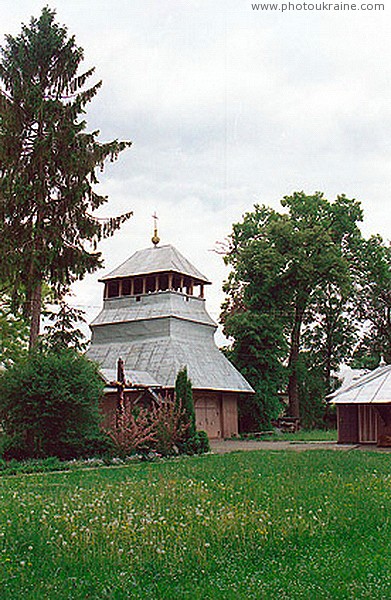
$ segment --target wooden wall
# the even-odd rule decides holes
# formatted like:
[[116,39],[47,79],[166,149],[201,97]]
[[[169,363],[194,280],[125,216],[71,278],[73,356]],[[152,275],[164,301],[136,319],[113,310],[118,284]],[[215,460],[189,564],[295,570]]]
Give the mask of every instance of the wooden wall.
[[221,397],[221,393],[218,392],[198,390],[193,390],[193,394],[196,417],[196,426],[198,430],[205,430],[209,438],[214,439],[223,437],[222,416]]
[[201,390],[194,390],[193,393],[196,415],[196,421],[197,429],[206,431],[209,438],[214,439],[231,437],[238,434],[238,428],[237,393],[222,393],[217,391]]
[[342,405],[337,405],[337,415],[338,437],[338,443],[359,443],[358,415],[358,405]]
[[[193,390],[193,394],[196,416],[196,423],[197,429],[206,431],[210,439],[226,438],[238,435],[238,417],[237,400],[238,394],[233,392],[224,393],[216,391],[206,390]],[[103,415],[103,427],[108,428],[113,427],[115,420],[115,414],[117,403],[117,394],[113,392],[105,394],[101,404],[101,411]],[[143,403],[142,392],[138,391],[131,391],[125,393],[126,402],[131,404],[138,403]]]
[[378,415],[378,438],[377,442],[378,446],[385,447],[391,447],[391,405],[383,404],[379,404],[376,408]]
[[236,393],[222,393],[223,425],[223,437],[227,438],[239,435],[238,434],[238,408],[237,404],[238,394]]

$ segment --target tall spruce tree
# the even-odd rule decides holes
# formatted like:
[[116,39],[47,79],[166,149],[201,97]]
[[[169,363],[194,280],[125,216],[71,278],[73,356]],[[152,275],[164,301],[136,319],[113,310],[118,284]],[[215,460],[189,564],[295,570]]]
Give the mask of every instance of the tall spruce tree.
[[92,68],[80,74],[79,67],[83,59],[83,49],[76,44],[74,36],[68,37],[67,29],[55,22],[55,11],[45,7],[39,18],[32,18],[29,26],[23,25],[19,36],[6,35],[5,44],[1,49],[0,74],[0,254],[2,258],[0,266],[0,281],[12,293],[16,304],[22,304],[30,323],[30,348],[36,344],[39,332],[42,301],[42,286],[47,282],[60,297],[73,281],[98,268],[101,264],[101,255],[96,250],[96,241],[111,234],[133,213],[106,220],[97,219],[91,213],[107,201],[107,197],[97,194],[92,187],[98,182],[96,172],[103,169],[106,158],[112,161],[131,143],[117,140],[107,143],[97,141],[98,131],[86,132],[85,108],[101,87],[100,81],[88,89],[83,86],[95,70]]

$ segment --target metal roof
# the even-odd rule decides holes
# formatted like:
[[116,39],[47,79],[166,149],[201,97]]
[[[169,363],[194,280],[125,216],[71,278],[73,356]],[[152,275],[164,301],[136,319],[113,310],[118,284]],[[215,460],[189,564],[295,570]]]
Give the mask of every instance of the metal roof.
[[[148,373],[144,371],[140,371],[128,369],[125,373],[126,379],[125,383],[128,386],[155,387],[161,387],[155,379]],[[100,368],[100,373],[101,373],[106,384],[112,385],[116,382],[117,378],[117,370],[115,369]]]
[[[216,325],[207,312],[204,299],[170,290],[144,294],[135,297],[105,298],[103,309],[91,325],[92,338],[88,356],[99,364],[103,373],[109,377],[116,377],[115,370],[119,356],[123,359],[126,377],[142,384],[173,388],[177,374],[182,367],[186,366],[194,389],[213,390],[225,392],[236,392],[253,393],[252,387],[217,347],[213,339]],[[199,283],[210,283],[199,271],[171,245],[150,248],[137,252],[119,267],[104,277],[103,281],[118,278],[161,272],[174,272],[189,276]]]
[[168,337],[141,340],[112,342],[107,344],[92,344],[88,352],[88,357],[100,364],[103,372],[112,369],[120,356],[124,360],[126,377],[131,379],[131,372],[145,372],[159,384],[163,387],[174,387],[177,374],[182,367],[186,366],[194,389],[206,389],[222,391],[252,393],[253,389],[245,379],[215,345],[213,337],[200,336],[199,339],[194,339],[185,344],[182,338]]
[[99,315],[92,322],[91,326],[130,322],[160,318],[169,316],[184,319],[217,327],[217,326],[205,309],[205,300],[189,296],[180,292],[170,291],[140,295],[138,300],[133,296],[105,299],[103,308]]
[[150,247],[136,252],[122,264],[112,271],[100,279],[100,281],[105,281],[113,279],[157,273],[168,272],[173,272],[191,277],[196,280],[206,284],[210,283],[207,278],[186,259],[176,248],[171,245],[163,245]]
[[328,396],[331,402],[335,404],[378,404],[391,403],[391,364],[379,367],[366,375],[364,375],[354,383],[350,385],[343,386],[338,390]]

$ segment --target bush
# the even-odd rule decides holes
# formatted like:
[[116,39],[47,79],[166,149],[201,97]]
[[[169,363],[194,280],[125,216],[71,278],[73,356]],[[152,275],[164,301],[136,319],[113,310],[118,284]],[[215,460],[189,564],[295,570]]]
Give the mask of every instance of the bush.
[[150,411],[145,408],[141,408],[133,411],[127,409],[123,414],[116,414],[111,429],[106,432],[112,442],[115,454],[119,457],[124,458],[137,452],[142,453],[148,452],[156,442],[155,432],[156,428],[156,424],[151,419]]
[[155,423],[155,441],[154,450],[159,454],[166,456],[171,456],[177,454],[180,450],[182,440],[186,438],[189,425],[184,418],[184,413],[181,402],[167,396],[160,399],[160,403],[152,407],[152,417]]
[[192,438],[191,438],[185,443],[184,450],[187,454],[201,454],[209,452],[210,448],[209,439],[206,432],[202,430],[195,432]]
[[104,445],[99,427],[100,418],[99,401],[103,391],[103,384],[96,365],[83,356],[72,350],[66,350],[57,354],[46,352],[35,352],[6,370],[0,377],[0,418],[6,437],[4,444],[3,455],[8,458],[41,458],[56,456],[61,459],[77,458],[91,452],[98,439]]
[[183,422],[186,421],[181,402],[167,395],[166,397],[159,397],[159,401],[148,409],[135,407],[131,411],[128,407],[123,414],[116,415],[111,429],[106,432],[112,442],[115,454],[122,458],[129,456],[136,453],[146,455],[151,452],[165,457],[175,455],[179,453],[194,454],[199,454],[210,451],[208,435],[203,431],[194,431],[192,436],[188,437],[189,423]]
[[187,449],[191,447],[191,444],[196,432],[196,420],[191,381],[188,376],[186,366],[178,372],[175,383],[175,401],[178,407],[181,407],[182,414],[181,421],[186,430],[181,440],[178,441],[178,448],[181,453],[189,453]]
[[133,408],[133,411],[127,409],[124,414],[116,415],[111,429],[107,433],[113,444],[116,454],[122,458],[137,453],[144,454],[150,452],[154,452],[164,456],[170,456],[176,454],[179,446],[187,431],[187,427],[183,422],[183,412],[180,404],[168,396],[164,398],[160,396],[158,403],[154,404],[149,408]]

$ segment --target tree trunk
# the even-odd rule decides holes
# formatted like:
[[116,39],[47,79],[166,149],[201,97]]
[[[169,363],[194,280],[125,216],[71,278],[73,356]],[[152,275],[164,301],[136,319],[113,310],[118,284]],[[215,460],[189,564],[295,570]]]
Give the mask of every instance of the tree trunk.
[[293,328],[291,336],[291,345],[288,365],[289,371],[288,389],[289,411],[290,416],[299,418],[300,416],[299,396],[298,389],[298,374],[297,372],[300,346],[300,338],[302,321],[305,309],[305,305],[298,305],[295,309],[295,315]]
[[32,350],[36,346],[38,339],[40,328],[40,321],[42,305],[42,283],[40,280],[33,288],[31,298],[31,312],[30,329],[29,350]]

